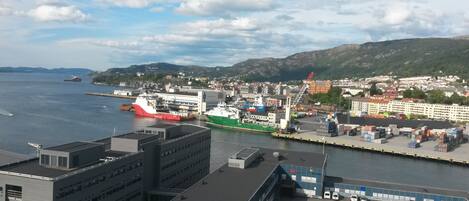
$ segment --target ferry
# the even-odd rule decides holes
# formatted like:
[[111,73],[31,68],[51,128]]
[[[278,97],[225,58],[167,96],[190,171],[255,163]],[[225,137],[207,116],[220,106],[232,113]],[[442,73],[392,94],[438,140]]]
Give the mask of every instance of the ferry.
[[206,113],[208,121],[207,124],[223,127],[236,129],[253,131],[258,132],[271,133],[276,131],[276,128],[273,126],[261,123],[257,123],[255,120],[247,118],[249,115],[242,113],[242,111],[235,107],[227,105],[226,103],[219,103],[217,107],[214,108]]
[[174,121],[179,121],[191,119],[191,115],[187,112],[183,112],[172,110],[166,105],[163,103],[162,99],[156,96],[145,94],[140,94],[136,99],[132,106],[136,116],[154,118],[163,120]]
[[77,76],[74,76],[70,79],[66,79],[63,81],[70,82],[80,82],[83,80],[81,78]]

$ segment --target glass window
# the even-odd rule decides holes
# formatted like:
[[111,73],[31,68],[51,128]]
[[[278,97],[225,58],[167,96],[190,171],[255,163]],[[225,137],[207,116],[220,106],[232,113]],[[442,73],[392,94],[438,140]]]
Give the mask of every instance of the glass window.
[[57,165],[57,156],[52,156],[54,155],[50,156],[50,166],[56,167]]
[[68,166],[68,164],[67,157],[63,157],[59,156],[58,159],[58,166],[60,167],[67,168]]
[[316,183],[316,179],[317,178],[313,177],[302,176],[301,178],[302,182],[311,183]]
[[42,154],[41,157],[41,164],[44,165],[48,165],[46,166],[50,165],[50,156],[48,155]]

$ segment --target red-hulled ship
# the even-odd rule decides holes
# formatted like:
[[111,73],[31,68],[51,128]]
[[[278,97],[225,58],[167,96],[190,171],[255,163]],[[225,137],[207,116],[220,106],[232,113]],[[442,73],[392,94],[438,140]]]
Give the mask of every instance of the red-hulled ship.
[[160,98],[146,94],[140,94],[136,99],[136,100],[132,105],[136,115],[139,116],[146,117],[155,118],[163,120],[176,121],[180,121],[190,119],[189,113],[186,112],[172,111],[166,106]]

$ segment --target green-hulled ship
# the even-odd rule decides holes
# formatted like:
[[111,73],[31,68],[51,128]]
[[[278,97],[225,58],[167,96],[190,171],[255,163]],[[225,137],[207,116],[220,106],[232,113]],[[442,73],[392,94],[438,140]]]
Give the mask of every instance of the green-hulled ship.
[[207,112],[208,123],[212,125],[229,128],[252,131],[269,133],[277,131],[275,127],[261,123],[256,123],[256,121],[251,120],[247,121],[248,119],[242,117],[240,110],[236,108],[228,106],[225,104],[219,104],[217,107]]

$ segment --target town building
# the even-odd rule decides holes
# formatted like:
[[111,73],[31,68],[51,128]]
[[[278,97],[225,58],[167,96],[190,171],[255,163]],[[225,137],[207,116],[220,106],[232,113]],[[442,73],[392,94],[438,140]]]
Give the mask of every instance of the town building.
[[310,81],[306,81],[309,86],[308,89],[308,93],[311,94],[326,93],[330,92],[329,91],[332,87],[332,82],[329,80],[322,81],[318,80],[308,80]]
[[460,201],[469,201],[469,193],[461,191],[450,190],[375,181],[328,176],[326,172],[327,156],[323,154],[306,152],[298,152],[282,150],[275,150],[260,148],[245,148],[229,157],[227,163],[172,199],[171,201],[190,201],[213,200],[236,201],[265,201],[290,199],[295,200],[307,200],[323,199],[324,192],[336,192],[347,201],[352,195],[358,195],[361,199],[374,200],[419,201],[441,201],[445,200]]
[[352,100],[351,109],[350,113],[354,116],[369,115],[374,115],[387,112],[392,113],[404,114],[409,115],[422,115],[428,118],[433,119],[446,120],[462,122],[469,122],[469,106],[464,106],[455,104],[451,105],[439,104],[434,104],[419,102],[411,100],[400,100],[378,99],[360,98],[356,98]]
[[183,110],[191,112],[197,112],[198,114],[202,114],[218,105],[218,103],[225,101],[225,95],[223,92],[214,90],[192,89],[186,89],[182,90],[178,90],[173,93],[163,93],[159,92],[154,94],[162,99],[167,106],[178,108],[179,110]]
[[166,196],[170,192],[179,191],[190,186],[209,173],[210,155],[210,130],[206,128],[192,125],[158,124],[145,129],[92,142],[74,142],[57,146],[40,149],[38,157],[0,166],[0,200],[11,201],[111,201],[124,200],[129,201],[158,200],[162,196]]

